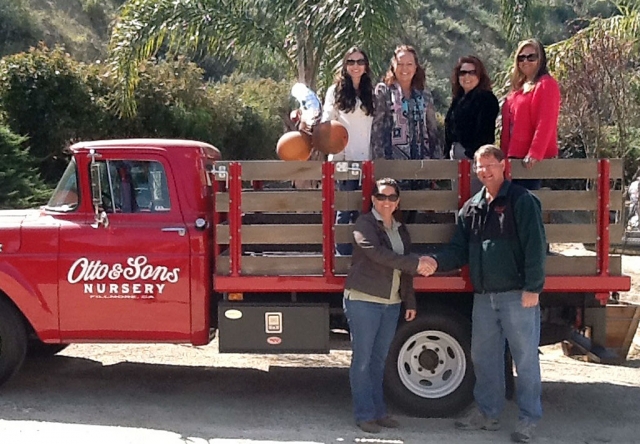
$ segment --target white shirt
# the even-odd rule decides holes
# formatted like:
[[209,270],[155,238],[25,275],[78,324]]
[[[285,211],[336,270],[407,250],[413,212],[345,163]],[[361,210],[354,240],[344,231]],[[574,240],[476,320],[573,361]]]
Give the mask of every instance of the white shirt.
[[345,126],[348,132],[349,138],[346,148],[341,152],[337,154],[328,156],[330,161],[360,161],[371,160],[372,156],[370,142],[373,115],[366,115],[361,106],[361,100],[357,97],[355,109],[351,112],[345,112],[337,108],[335,104],[335,89],[336,85],[334,84],[327,90],[323,112],[322,121],[336,120]]
[[631,203],[637,203],[639,198],[639,185],[640,179],[636,179],[629,185],[628,189],[628,193]]

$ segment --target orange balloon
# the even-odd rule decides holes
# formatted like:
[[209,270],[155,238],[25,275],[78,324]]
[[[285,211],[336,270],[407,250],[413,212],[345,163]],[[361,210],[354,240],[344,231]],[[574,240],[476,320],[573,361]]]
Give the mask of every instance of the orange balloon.
[[310,136],[304,134],[299,131],[290,131],[281,136],[277,143],[276,151],[279,158],[286,161],[303,161],[308,159],[311,153],[311,149],[312,149]]
[[349,138],[347,129],[338,121],[331,120],[326,122],[321,123],[315,126],[312,133],[313,147],[326,154],[337,154],[344,150],[348,142]]

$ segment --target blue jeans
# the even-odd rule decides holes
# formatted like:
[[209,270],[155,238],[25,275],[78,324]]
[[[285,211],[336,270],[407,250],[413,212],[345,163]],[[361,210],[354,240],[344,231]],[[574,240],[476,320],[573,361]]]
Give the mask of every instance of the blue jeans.
[[[336,211],[336,224],[349,224],[355,222],[355,221],[359,215],[359,211],[351,210],[346,211]],[[339,181],[337,185],[338,191],[355,191],[361,189],[358,180],[346,180],[344,181]],[[336,244],[336,251],[342,255],[351,255],[353,251],[353,247],[351,243],[346,244]]]
[[350,383],[353,403],[354,415],[356,423],[375,420],[387,416],[387,412],[383,394],[383,381],[386,358],[397,327],[401,304],[394,304],[390,305],[344,299],[344,310],[349,324],[352,347],[352,358],[350,370]]
[[522,291],[510,291],[498,293],[475,294],[472,318],[472,337],[471,352],[476,380],[474,391],[474,397],[479,408],[488,418],[498,418],[504,408],[505,400],[505,371],[504,367],[505,339],[507,340],[515,363],[517,374],[516,394],[520,420],[533,424],[537,423],[542,417],[541,397],[541,380],[538,350],[540,335],[540,307],[523,308],[521,303]]

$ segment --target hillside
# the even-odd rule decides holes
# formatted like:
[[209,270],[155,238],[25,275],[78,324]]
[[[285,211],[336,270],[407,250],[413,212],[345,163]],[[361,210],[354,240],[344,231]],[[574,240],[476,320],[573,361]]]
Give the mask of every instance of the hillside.
[[109,25],[118,7],[124,0],[0,0],[0,55],[5,55],[26,50],[41,40],[49,46],[62,43],[75,58],[84,61],[92,61],[105,57],[108,39]]
[[[396,43],[410,43],[417,47],[427,68],[430,88],[434,89],[438,109],[446,108],[449,100],[449,89],[448,78],[457,58],[466,54],[475,54],[483,59],[497,86],[503,83],[500,74],[507,69],[512,48],[505,39],[499,22],[500,0],[419,0],[415,15],[408,17],[404,25],[405,33],[399,36],[397,42],[390,42],[389,54]],[[71,55],[78,60],[89,62],[105,58],[109,34],[109,26],[123,0],[0,0],[0,56],[25,50],[42,40],[49,46],[62,43]],[[535,22],[535,34],[547,44],[565,38],[579,16],[607,15],[613,8],[606,2],[595,0],[540,0],[531,12]],[[231,72],[233,64],[221,64],[218,60],[207,59],[201,62],[208,76],[215,80]],[[257,68],[259,72],[277,72],[278,67],[274,66],[266,70]]]

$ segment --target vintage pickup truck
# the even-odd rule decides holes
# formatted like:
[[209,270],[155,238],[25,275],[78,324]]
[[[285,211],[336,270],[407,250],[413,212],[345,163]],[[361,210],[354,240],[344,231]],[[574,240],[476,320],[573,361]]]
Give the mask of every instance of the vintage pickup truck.
[[[334,244],[349,242],[352,225],[334,225],[336,209],[369,210],[373,178],[390,176],[399,179],[430,181],[438,186],[403,193],[402,208],[419,211],[417,221],[408,227],[419,252],[447,242],[453,232],[455,212],[469,196],[470,164],[465,160],[347,162],[222,161],[219,151],[211,145],[195,141],[139,139],[79,143],[71,147],[72,160],[47,205],[39,209],[0,211],[0,382],[4,382],[18,371],[28,351],[54,354],[67,344],[86,342],[151,342],[207,344],[218,334],[220,352],[251,353],[328,353],[332,335],[344,334],[346,326],[340,300],[350,257],[334,255]],[[543,345],[556,342],[588,331],[587,346],[603,352],[606,325],[603,306],[614,292],[629,290],[631,279],[621,274],[621,258],[609,254],[609,239],[621,239],[623,226],[610,220],[610,214],[622,210],[622,164],[617,160],[546,160],[530,171],[513,162],[507,172],[514,177],[542,177],[558,188],[537,191],[544,210],[549,243],[595,243],[595,255],[578,257],[555,254],[548,256],[545,289],[541,297]],[[465,268],[457,272],[414,279],[419,306],[417,320],[399,325],[386,368],[385,385],[391,400],[410,413],[423,416],[446,416],[463,409],[472,399],[473,374],[470,359],[470,330],[471,288]],[[360,179],[363,191],[336,192],[335,180]],[[314,187],[294,188],[291,183],[310,182]]]

